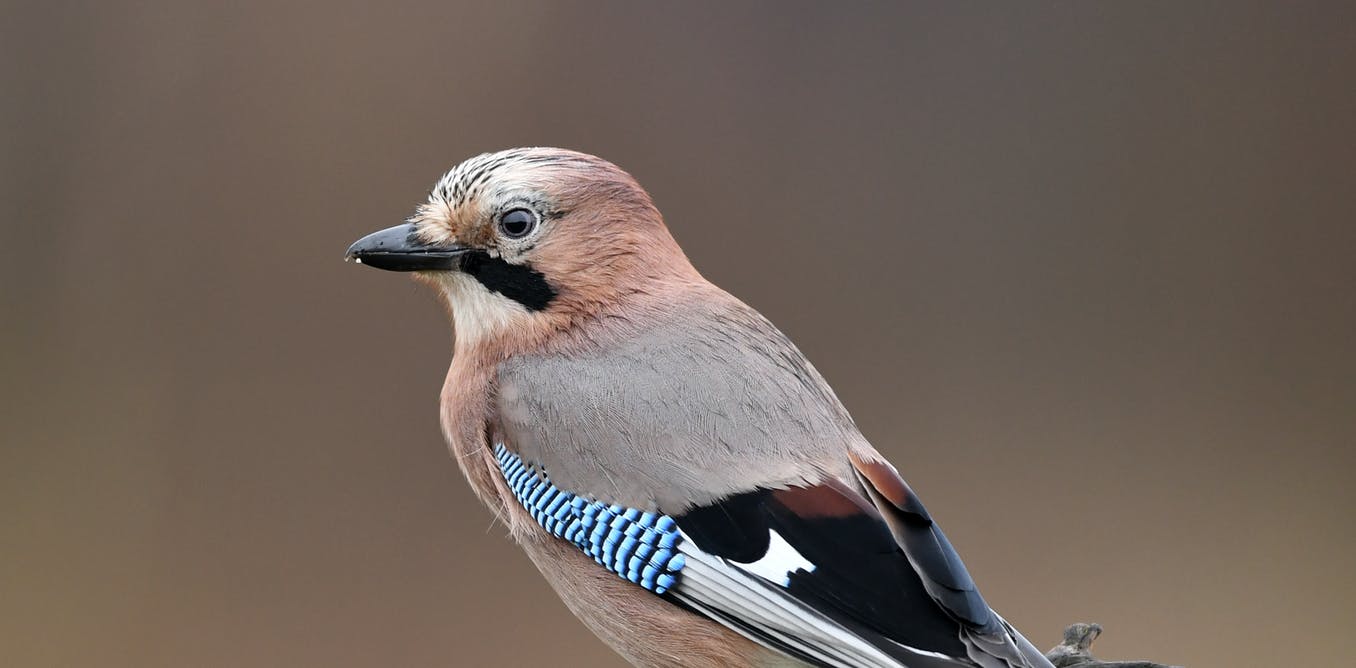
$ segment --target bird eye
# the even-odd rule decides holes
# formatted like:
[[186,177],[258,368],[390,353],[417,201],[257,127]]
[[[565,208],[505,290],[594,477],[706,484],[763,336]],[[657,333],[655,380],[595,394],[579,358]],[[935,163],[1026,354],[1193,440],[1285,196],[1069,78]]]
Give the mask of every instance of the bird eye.
[[522,238],[533,230],[537,222],[537,217],[533,212],[527,209],[518,208],[510,210],[502,215],[499,222],[499,229],[504,236],[513,239]]

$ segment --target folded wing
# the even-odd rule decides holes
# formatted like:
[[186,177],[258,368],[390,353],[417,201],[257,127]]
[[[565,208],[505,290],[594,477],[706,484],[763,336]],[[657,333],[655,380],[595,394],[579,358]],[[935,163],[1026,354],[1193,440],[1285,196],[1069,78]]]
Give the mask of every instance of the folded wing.
[[1043,657],[986,605],[952,547],[901,478],[884,462],[853,461],[861,481],[831,480],[812,486],[752,490],[671,517],[603,503],[563,491],[501,446],[496,451],[510,488],[538,522],[558,537],[570,541],[614,573],[751,638],[814,665],[854,668],[872,666],[1022,668],[1048,666]]

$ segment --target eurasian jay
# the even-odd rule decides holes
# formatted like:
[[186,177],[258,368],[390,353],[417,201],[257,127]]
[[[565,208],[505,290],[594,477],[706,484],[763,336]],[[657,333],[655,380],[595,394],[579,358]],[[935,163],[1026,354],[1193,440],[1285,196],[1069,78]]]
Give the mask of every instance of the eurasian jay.
[[406,223],[363,237],[348,250],[348,258],[376,268],[414,273],[446,299],[456,333],[452,361],[441,396],[441,424],[452,453],[479,498],[498,516],[572,612],[625,659],[638,666],[768,666],[772,665],[1045,668],[1051,664],[983,600],[954,549],[901,476],[863,437],[831,388],[795,346],[759,313],[701,277],[676,243],[648,195],[628,173],[600,158],[561,149],[523,148],[473,157],[448,171]]

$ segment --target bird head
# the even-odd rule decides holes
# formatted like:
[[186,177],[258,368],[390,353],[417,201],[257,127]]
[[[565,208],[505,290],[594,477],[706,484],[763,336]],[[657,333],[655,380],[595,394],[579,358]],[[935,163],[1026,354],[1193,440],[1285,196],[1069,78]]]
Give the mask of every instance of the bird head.
[[378,269],[411,272],[443,293],[451,309],[459,345],[506,335],[561,328],[637,298],[662,293],[664,288],[700,280],[665,226],[649,196],[629,174],[598,157],[555,148],[521,148],[476,156],[452,168],[432,189],[428,197],[404,223],[363,237],[349,248],[347,258]]

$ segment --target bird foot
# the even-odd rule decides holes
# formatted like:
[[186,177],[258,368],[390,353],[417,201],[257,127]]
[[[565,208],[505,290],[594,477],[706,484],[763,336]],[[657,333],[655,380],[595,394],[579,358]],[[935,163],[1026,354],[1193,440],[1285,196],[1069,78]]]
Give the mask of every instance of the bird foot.
[[1102,632],[1102,626],[1094,623],[1077,623],[1065,628],[1063,642],[1046,653],[1046,657],[1057,668],[1181,668],[1147,661],[1101,661],[1092,656],[1090,649],[1092,643]]

